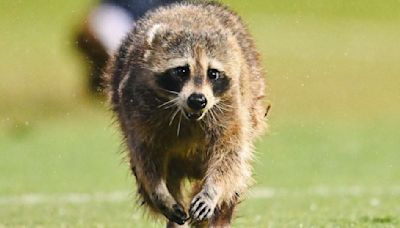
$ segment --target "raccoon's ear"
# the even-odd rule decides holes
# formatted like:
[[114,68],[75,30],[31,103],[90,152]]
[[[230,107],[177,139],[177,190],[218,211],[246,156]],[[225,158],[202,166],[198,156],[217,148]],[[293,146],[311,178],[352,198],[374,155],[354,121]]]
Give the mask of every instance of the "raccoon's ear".
[[167,30],[167,26],[166,25],[161,23],[156,23],[158,24],[153,25],[148,31],[146,35],[147,36],[146,39],[148,45],[151,47],[156,37],[161,34]]

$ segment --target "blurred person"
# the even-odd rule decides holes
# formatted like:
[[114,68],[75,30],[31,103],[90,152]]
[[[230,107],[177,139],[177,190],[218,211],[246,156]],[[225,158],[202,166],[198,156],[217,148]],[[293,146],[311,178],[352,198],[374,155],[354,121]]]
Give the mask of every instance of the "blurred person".
[[157,7],[175,2],[180,2],[180,0],[103,0],[88,15],[76,38],[78,48],[85,55],[89,69],[89,82],[90,90],[94,92],[98,92],[102,90],[102,85],[101,76],[108,58],[117,50],[122,40],[128,32],[132,29],[135,24],[135,21],[144,15],[147,11]]

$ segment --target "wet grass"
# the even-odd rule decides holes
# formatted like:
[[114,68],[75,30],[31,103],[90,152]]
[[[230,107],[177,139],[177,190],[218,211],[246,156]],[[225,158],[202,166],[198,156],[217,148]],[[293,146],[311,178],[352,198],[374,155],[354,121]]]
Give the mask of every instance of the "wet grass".
[[[296,123],[280,123],[273,132],[258,144],[258,155],[255,164],[255,177],[258,182],[248,200],[241,204],[237,214],[236,227],[378,227],[394,227],[399,223],[400,203],[399,169],[396,165],[398,142],[396,137],[399,133],[399,126],[381,123],[377,126],[366,126],[361,123],[352,123],[336,122],[329,126],[321,127],[313,121],[300,126]],[[152,223],[134,206],[133,181],[120,153],[119,139],[112,127],[108,127],[109,117],[98,109],[89,115],[75,114],[71,117],[58,118],[32,123],[19,132],[9,129],[0,138],[0,153],[2,160],[0,167],[0,207],[0,224],[6,226],[24,225],[29,226],[58,226],[62,225],[84,227],[90,226],[145,227],[158,227],[162,225]],[[116,198],[86,198],[79,195],[114,194],[123,191],[123,195]]]

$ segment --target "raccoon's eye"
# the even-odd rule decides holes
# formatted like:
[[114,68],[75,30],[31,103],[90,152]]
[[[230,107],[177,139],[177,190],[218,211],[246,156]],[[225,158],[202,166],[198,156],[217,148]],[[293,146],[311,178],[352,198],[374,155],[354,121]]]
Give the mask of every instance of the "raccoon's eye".
[[190,72],[189,66],[182,66],[184,67],[179,67],[171,69],[170,71],[170,75],[172,76],[181,78],[189,76]]
[[209,69],[208,72],[208,78],[212,80],[218,80],[221,76],[221,72],[217,71],[219,70],[213,69]]

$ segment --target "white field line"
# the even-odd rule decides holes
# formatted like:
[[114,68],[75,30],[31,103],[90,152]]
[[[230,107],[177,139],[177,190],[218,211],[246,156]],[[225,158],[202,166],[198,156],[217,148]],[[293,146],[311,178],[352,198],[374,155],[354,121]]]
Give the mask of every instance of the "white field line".
[[378,196],[389,195],[400,196],[400,186],[378,187],[351,186],[340,187],[314,186],[316,187],[302,188],[297,189],[279,188],[273,188],[257,187],[252,189],[249,194],[249,198],[265,198],[288,197],[301,197],[310,196],[329,197],[352,196],[358,197],[359,196]]
[[31,194],[27,194],[16,196],[12,196],[0,197],[0,205],[16,205],[14,204],[28,205],[41,204],[56,203],[67,204],[65,203],[74,204],[83,204],[93,202],[120,202],[131,199],[131,193],[123,191],[115,191],[117,192],[103,193],[95,193],[91,194],[81,193],[74,193],[52,194],[37,194],[35,193]]
[[[257,187],[252,189],[248,195],[248,199],[267,199],[283,197],[304,197],[308,196],[329,197],[341,197],[351,196],[355,197],[366,196],[376,197],[389,195],[396,196],[400,196],[400,186],[380,187],[363,187],[359,186],[339,187],[333,187],[317,186],[313,187],[300,189],[271,188],[265,187]],[[52,194],[42,194],[36,193],[11,196],[0,196],[0,205],[25,205],[48,204],[82,204],[94,202],[108,202],[115,203],[128,201],[133,199],[132,192],[126,191],[114,191],[116,192],[87,194],[85,193],[74,193]]]

